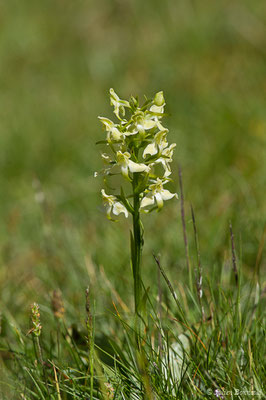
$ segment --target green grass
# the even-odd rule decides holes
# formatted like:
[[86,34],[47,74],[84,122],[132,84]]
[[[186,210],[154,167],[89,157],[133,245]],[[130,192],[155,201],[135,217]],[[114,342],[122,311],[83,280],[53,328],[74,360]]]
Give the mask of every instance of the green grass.
[[[88,366],[90,360],[86,339],[85,289],[89,285],[96,345],[117,358],[111,359],[96,347],[94,365],[94,397],[99,398],[108,380],[115,389],[117,399],[129,398],[128,389],[139,393],[152,387],[160,398],[172,398],[171,380],[162,377],[163,362],[150,340],[157,341],[160,327],[164,351],[182,332],[188,336],[190,347],[184,366],[184,376],[177,398],[206,398],[205,389],[261,389],[265,372],[263,361],[263,310],[265,263],[263,240],[265,216],[265,142],[266,138],[265,61],[266,6],[262,1],[211,2],[189,1],[85,1],[49,1],[43,2],[10,0],[1,4],[0,69],[0,149],[0,253],[1,364],[0,369],[2,398],[9,398],[58,398],[52,362],[56,368],[61,398],[90,398],[91,382]],[[144,93],[151,97],[157,90],[163,90],[167,101],[169,141],[176,142],[172,191],[181,192],[178,183],[178,165],[182,165],[187,231],[192,271],[198,266],[190,207],[192,202],[196,218],[203,278],[204,304],[207,322],[202,323],[193,272],[193,290],[189,284],[179,203],[167,204],[161,213],[143,217],[146,233],[143,260],[143,282],[148,290],[145,355],[140,361],[133,345],[134,334],[130,329],[134,308],[129,245],[129,222],[111,223],[105,219],[99,194],[103,182],[93,178],[93,172],[101,167],[96,141],[104,137],[97,115],[111,116],[107,96],[109,87],[114,87],[123,98]],[[162,316],[157,315],[157,268],[152,253],[160,254],[161,263],[178,297],[191,331],[173,318],[181,318],[167,284],[162,281]],[[26,335],[30,328],[30,306],[34,301],[40,305],[42,326],[41,345],[50,395],[48,397],[42,366],[35,354],[32,336]],[[59,288],[62,292],[65,309],[64,323],[55,321],[51,307],[52,291]],[[234,285],[229,224],[232,220],[240,281],[239,289]],[[44,192],[45,203],[36,203],[36,194]]]

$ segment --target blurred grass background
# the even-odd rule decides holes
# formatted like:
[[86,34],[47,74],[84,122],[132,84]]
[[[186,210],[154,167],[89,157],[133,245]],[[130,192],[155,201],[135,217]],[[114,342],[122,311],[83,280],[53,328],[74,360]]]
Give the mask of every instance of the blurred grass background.
[[[112,86],[123,99],[131,95],[150,96],[160,90],[164,90],[169,117],[165,123],[170,130],[169,142],[176,142],[172,190],[178,191],[178,164],[182,165],[190,243],[194,243],[189,205],[193,204],[198,225],[203,269],[214,272],[217,265],[230,263],[228,224],[231,218],[236,239],[236,246],[247,279],[253,274],[265,221],[266,131],[266,3],[260,0],[228,1],[119,0],[77,1],[64,0],[28,1],[10,0],[0,2],[0,193],[1,307],[26,328],[29,306],[34,300],[45,305],[52,290],[59,286],[67,303],[67,312],[77,319],[83,314],[85,286],[98,282],[96,309],[106,311],[110,305],[109,288],[99,271],[102,264],[108,278],[124,299],[132,298],[132,286],[129,259],[129,221],[113,224],[105,219],[100,199],[101,179],[93,179],[93,172],[101,168],[100,151],[94,143],[105,136],[97,119],[98,114],[113,118],[107,91]],[[143,265],[146,285],[152,285],[152,273],[155,268],[152,251],[161,253],[164,266],[176,282],[181,280],[186,267],[180,215],[180,203],[173,201],[168,203],[161,213],[144,217],[146,240]]]

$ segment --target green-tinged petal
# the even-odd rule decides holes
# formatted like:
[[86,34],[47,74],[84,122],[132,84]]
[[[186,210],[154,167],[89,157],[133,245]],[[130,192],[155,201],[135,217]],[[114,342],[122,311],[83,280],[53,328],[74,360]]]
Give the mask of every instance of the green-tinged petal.
[[162,125],[158,120],[157,122],[157,128],[161,131],[168,133],[170,131]]
[[153,120],[147,117],[145,118],[144,119],[142,125],[144,129],[144,130],[148,130],[154,128],[156,125],[156,121]]
[[155,162],[156,164],[160,163],[162,164],[165,171],[164,176],[165,177],[167,177],[171,175],[170,163],[172,162],[173,152],[173,151],[176,146],[176,144],[174,143],[169,146],[170,147],[164,148],[161,152],[161,157],[156,160]]
[[98,116],[98,119],[102,122],[105,127],[107,131],[110,131],[115,124],[109,119],[105,117],[102,117]]
[[117,140],[121,140],[124,136],[122,132],[121,132],[115,127],[113,127],[111,131],[112,138],[117,141]]
[[146,164],[141,163],[139,164],[134,162],[130,160],[128,160],[128,167],[130,171],[130,172],[134,173],[135,172],[149,172],[150,170],[149,166],[144,165]]
[[176,193],[172,193],[168,190],[164,189],[162,190],[161,191],[161,196],[164,201],[172,199],[174,197],[178,198],[178,197]]
[[154,163],[154,164],[158,164],[161,163],[163,167],[165,172],[164,173],[164,178],[166,178],[171,175],[172,172],[171,171],[169,163],[167,162],[165,158],[160,157],[160,158],[157,159]]
[[129,102],[125,100],[121,100],[117,94],[115,93],[114,89],[110,88],[110,101],[112,106],[113,104],[114,108],[114,112],[116,116],[120,119],[121,119],[119,114],[121,111],[122,116],[126,115],[125,114],[125,107],[130,107],[130,106]]
[[121,172],[123,176],[127,179],[129,179],[128,172],[128,166],[126,165],[122,165],[121,168]]
[[172,172],[169,166],[169,165],[166,164],[165,173],[164,172],[164,177],[169,177],[170,176]]
[[110,206],[110,205],[106,207],[106,211],[107,217],[108,219],[112,220],[111,214],[112,206]]
[[154,196],[157,202],[158,207],[160,210],[163,206],[163,200],[160,192],[156,192]]
[[[153,105],[150,107],[150,111],[154,113],[156,113],[163,114],[164,110],[164,106],[161,106]],[[157,116],[160,118],[161,118],[161,116]]]
[[116,202],[113,206],[113,214],[118,215],[121,213],[124,213],[125,217],[128,218],[128,212],[126,208],[122,203],[118,202]]
[[140,208],[143,208],[151,205],[154,204],[154,196],[150,197],[146,196],[141,200]]
[[138,130],[131,127],[126,131],[124,133],[125,136],[136,135],[138,132]]
[[116,197],[112,195],[108,195],[106,194],[104,189],[102,189],[101,192],[104,204],[107,204],[111,206],[113,205],[116,199]]
[[158,152],[158,150],[155,142],[153,142],[149,144],[145,149],[143,153],[143,158],[145,158],[147,154],[154,155]]

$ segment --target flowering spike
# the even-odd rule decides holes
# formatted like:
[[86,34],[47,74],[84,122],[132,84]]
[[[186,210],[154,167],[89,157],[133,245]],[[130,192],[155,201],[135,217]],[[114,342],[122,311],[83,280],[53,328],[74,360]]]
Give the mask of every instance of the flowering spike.
[[[140,107],[138,99],[132,96],[129,101],[120,99],[116,93],[111,87],[110,92],[110,100],[111,104],[114,108],[114,113],[119,121],[116,123],[105,117],[98,117],[107,132],[106,143],[113,154],[106,153],[102,153],[102,157],[105,167],[100,173],[107,178],[119,174],[134,186],[133,192],[137,192],[139,196],[139,210],[146,212],[148,207],[162,209],[163,202],[177,196],[162,187],[170,180],[166,179],[171,175],[171,163],[173,159],[173,152],[176,145],[175,143],[169,145],[167,139],[168,129],[163,126],[161,121],[164,115],[165,99],[162,91],[157,92],[152,100],[147,101]],[[103,190],[102,195],[108,218],[112,219],[111,214],[118,215],[122,213],[127,217],[129,212],[132,213],[133,206],[129,201],[127,196],[119,196],[107,195]],[[162,172],[161,175],[155,174],[155,166],[160,164]],[[127,118],[125,118],[127,108],[128,111]],[[137,181],[137,185],[133,182]],[[100,175],[96,173],[95,176]]]
[[40,319],[39,305],[37,303],[33,303],[33,304],[31,307],[31,317],[32,327],[30,331],[30,333],[33,333],[36,337],[40,336],[42,328],[41,324]]

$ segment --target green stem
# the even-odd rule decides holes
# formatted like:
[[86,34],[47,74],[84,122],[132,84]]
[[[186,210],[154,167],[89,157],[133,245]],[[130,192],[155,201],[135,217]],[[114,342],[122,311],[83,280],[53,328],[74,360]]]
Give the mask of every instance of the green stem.
[[141,261],[142,243],[141,225],[140,218],[139,207],[140,209],[140,198],[139,194],[137,190],[138,180],[138,173],[134,173],[132,185],[133,185],[133,194],[134,198],[133,205],[134,210],[133,217],[133,238],[132,255],[131,253],[132,261],[133,274],[134,282],[134,289],[135,305],[136,325],[137,335],[139,335],[140,328],[141,312],[140,308],[142,293],[142,286],[140,265]]

